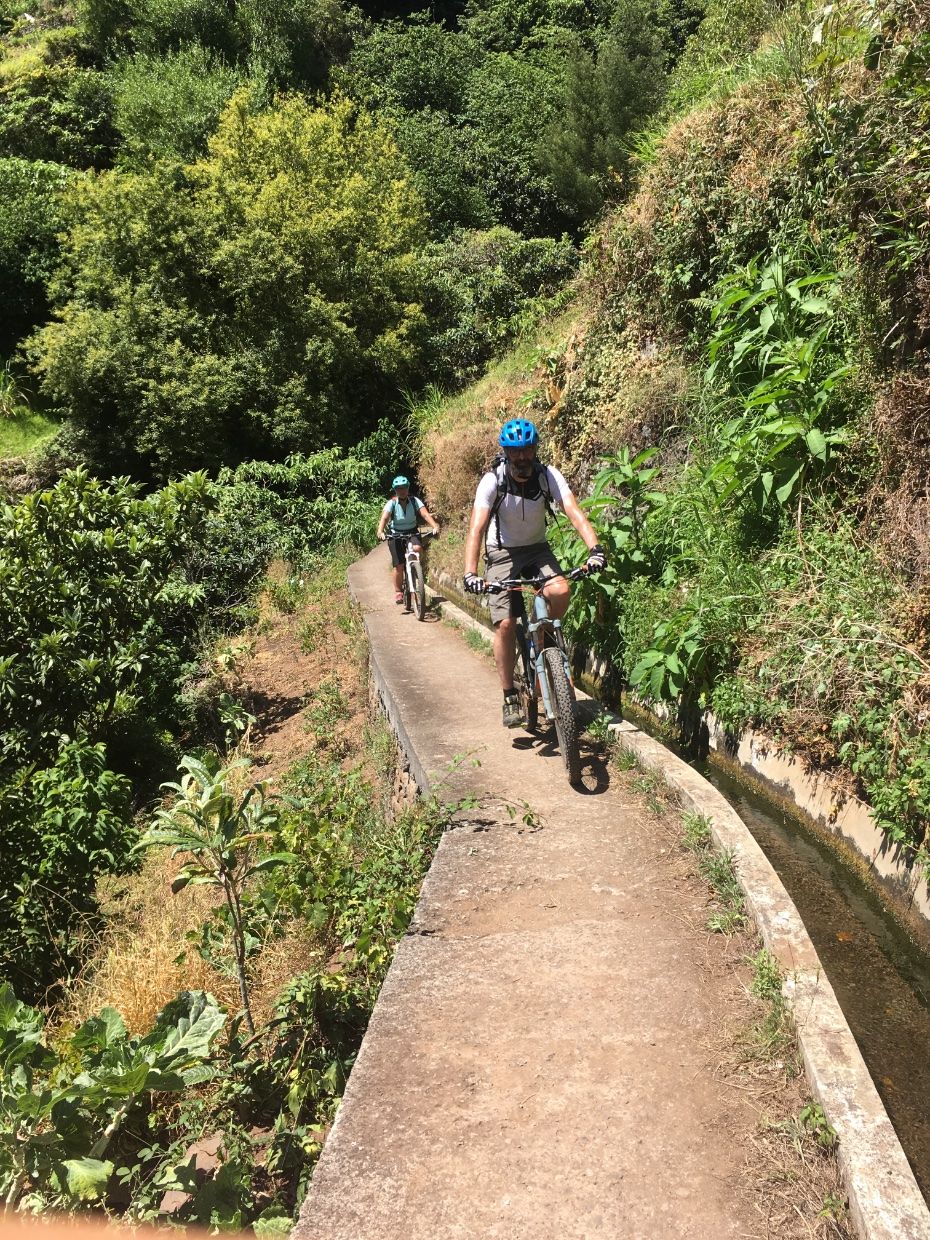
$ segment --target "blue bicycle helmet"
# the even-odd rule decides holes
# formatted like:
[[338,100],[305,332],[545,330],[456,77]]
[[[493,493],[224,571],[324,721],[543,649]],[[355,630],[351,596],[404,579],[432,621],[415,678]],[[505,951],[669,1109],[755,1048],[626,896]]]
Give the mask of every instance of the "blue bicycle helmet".
[[498,441],[501,448],[516,448],[534,446],[538,444],[539,437],[536,425],[527,419],[513,419],[503,424]]
[[409,480],[406,476],[398,475],[392,480],[392,489],[404,486],[409,486]]

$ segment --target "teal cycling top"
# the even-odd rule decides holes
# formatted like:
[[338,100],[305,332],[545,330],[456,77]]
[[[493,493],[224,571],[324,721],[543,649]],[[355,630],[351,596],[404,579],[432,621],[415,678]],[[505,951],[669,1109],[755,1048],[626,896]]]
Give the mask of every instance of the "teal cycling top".
[[388,524],[388,534],[393,535],[414,532],[418,527],[419,512],[424,506],[422,500],[414,496],[409,496],[405,505],[395,498],[388,500],[383,509],[384,514],[390,514],[390,520]]

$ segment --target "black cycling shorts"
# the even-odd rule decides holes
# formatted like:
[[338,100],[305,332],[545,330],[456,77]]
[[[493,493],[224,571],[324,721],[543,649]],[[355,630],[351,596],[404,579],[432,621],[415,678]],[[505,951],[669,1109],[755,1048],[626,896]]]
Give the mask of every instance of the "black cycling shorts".
[[388,547],[390,552],[392,565],[396,567],[403,565],[405,558],[406,543],[408,538],[413,540],[415,545],[422,549],[422,541],[418,531],[410,531],[412,532],[399,535],[388,535]]

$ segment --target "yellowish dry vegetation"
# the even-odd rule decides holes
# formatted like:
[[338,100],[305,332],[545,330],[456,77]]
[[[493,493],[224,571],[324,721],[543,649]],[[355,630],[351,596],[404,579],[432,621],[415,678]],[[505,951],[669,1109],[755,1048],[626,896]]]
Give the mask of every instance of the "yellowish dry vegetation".
[[207,990],[235,1010],[239,1005],[235,979],[220,976],[203,961],[185,940],[186,933],[200,929],[217,897],[213,888],[192,885],[176,895],[170,893],[170,882],[180,863],[170,859],[166,850],[148,855],[140,872],[128,878],[109,880],[113,892],[105,908],[112,928],[104,936],[85,973],[72,987],[62,1014],[64,1019],[80,1023],[108,1005],[118,1009],[131,1033],[142,1033],[150,1029],[159,1010],[182,990]]

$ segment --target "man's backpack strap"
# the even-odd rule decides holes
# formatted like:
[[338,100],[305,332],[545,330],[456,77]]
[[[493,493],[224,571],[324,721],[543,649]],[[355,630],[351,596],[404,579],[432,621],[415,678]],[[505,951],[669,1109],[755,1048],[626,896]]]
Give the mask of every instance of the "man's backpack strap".
[[[495,500],[490,513],[488,528],[489,534],[495,521],[498,525],[496,541],[499,547],[501,544],[499,522],[499,510],[508,491],[508,480],[506,466],[506,458],[498,455],[492,463],[492,468],[495,475],[497,487]],[[553,503],[551,489],[549,484],[547,467],[534,460],[534,471],[541,492],[545,500],[547,516],[555,519],[557,514]]]

